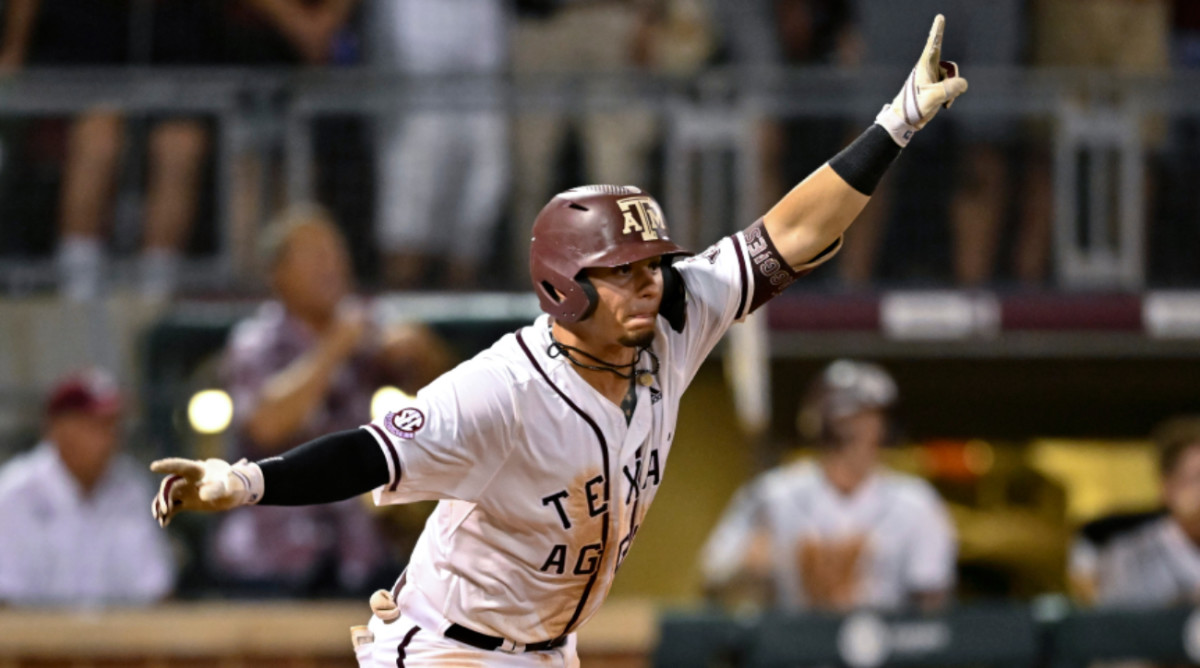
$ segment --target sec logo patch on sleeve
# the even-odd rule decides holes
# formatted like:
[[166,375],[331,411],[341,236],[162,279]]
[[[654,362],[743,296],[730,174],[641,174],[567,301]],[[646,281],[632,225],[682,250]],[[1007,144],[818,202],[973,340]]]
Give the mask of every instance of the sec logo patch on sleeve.
[[397,412],[388,413],[384,421],[385,426],[389,432],[401,438],[412,439],[418,431],[425,426],[425,416],[419,409],[410,407]]

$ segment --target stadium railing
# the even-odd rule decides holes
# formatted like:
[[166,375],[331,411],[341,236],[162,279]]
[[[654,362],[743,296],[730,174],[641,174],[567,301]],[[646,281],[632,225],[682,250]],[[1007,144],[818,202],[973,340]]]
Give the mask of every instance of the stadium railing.
[[1131,610],[1084,610],[1047,618],[1034,614],[1032,607],[1014,602],[965,605],[942,613],[925,615],[858,612],[843,616],[814,614],[764,614],[750,618],[714,611],[668,613],[660,617],[660,637],[653,656],[655,667],[693,666],[775,668],[809,666],[843,666],[847,668],[905,668],[917,666],[1052,666],[1056,668],[1081,668],[1097,661],[1137,660],[1171,664],[1194,664],[1200,661],[1200,611],[1190,608]]
[[[637,108],[652,112],[659,120],[662,163],[651,180],[661,184],[663,201],[676,221],[676,235],[693,247],[761,214],[763,171],[759,127],[767,120],[835,118],[851,124],[868,122],[879,100],[887,98],[904,71],[809,68],[790,70],[709,69],[694,77],[638,76],[503,78],[406,78],[367,69],[296,71],[224,70],[161,70],[132,68],[77,71],[33,69],[5,79],[0,89],[0,119],[62,117],[101,107],[136,116],[187,114],[212,117],[215,130],[217,251],[212,259],[191,265],[185,277],[195,287],[243,289],[251,278],[246,256],[258,224],[271,213],[274,192],[284,191],[290,201],[314,195],[314,121],[333,114],[368,119],[419,109],[500,108],[512,115],[537,109],[577,116],[596,111]],[[1052,154],[1056,188],[1055,281],[1057,287],[1140,288],[1145,282],[1146,213],[1137,203],[1145,201],[1142,156],[1158,150],[1136,130],[1148,119],[1196,119],[1200,114],[1200,74],[1184,73],[1147,77],[1095,71],[974,68],[971,93],[959,102],[948,125],[967,127],[1000,119],[1017,122],[1042,121],[1047,132],[1016,131],[1021,143],[1038,142]],[[13,294],[53,283],[53,272],[48,260],[0,258],[0,290]],[[246,195],[238,161],[248,157],[266,161],[282,153],[283,168],[260,174],[258,196],[253,206],[235,203]],[[928,252],[943,252],[937,240],[924,239]]]

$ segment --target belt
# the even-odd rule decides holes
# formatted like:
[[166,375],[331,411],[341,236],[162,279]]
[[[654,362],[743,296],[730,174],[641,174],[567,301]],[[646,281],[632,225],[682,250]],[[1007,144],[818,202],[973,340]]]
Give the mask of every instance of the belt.
[[550,640],[526,644],[517,643],[498,637],[487,635],[470,629],[453,622],[442,634],[446,637],[477,648],[492,651],[501,651],[514,654],[518,653],[550,650],[564,645],[566,641],[566,635]]
[[[443,636],[477,648],[489,651],[499,651],[514,654],[529,652],[544,651],[560,647],[566,643],[566,635],[550,640],[527,644],[518,643],[499,637],[487,635],[473,630],[456,623],[452,623],[443,631]],[[392,590],[393,598],[400,601],[400,592],[406,582],[407,568],[399,577]],[[429,623],[427,628],[435,629],[439,626],[434,619],[425,618],[421,615],[413,615],[418,625]],[[422,608],[418,605],[417,610]]]

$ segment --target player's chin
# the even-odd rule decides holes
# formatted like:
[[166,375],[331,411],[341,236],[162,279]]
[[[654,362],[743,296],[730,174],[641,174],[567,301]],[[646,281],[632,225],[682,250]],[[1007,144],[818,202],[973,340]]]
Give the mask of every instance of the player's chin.
[[635,348],[647,347],[654,341],[655,331],[652,321],[649,325],[641,325],[627,328],[624,334],[618,338],[618,342],[623,346]]

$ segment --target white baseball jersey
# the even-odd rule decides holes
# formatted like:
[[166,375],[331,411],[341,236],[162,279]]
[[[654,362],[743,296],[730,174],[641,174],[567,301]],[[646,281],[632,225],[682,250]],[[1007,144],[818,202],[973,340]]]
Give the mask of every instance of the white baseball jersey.
[[1109,606],[1159,607],[1200,601],[1200,548],[1188,538],[1175,520],[1167,515],[1111,538],[1105,545],[1099,546],[1080,538],[1072,548],[1071,561],[1072,571],[1078,575],[1094,574],[1097,588],[1097,605]]
[[[728,327],[784,288],[797,274],[782,266],[760,222],[675,265],[687,286],[686,325],[678,333],[660,316],[651,348],[662,363],[650,386],[636,385],[637,405],[628,424],[620,408],[592,388],[564,357],[549,355],[551,318],[541,317],[430,384],[414,398],[366,427],[376,438],[389,463],[390,481],[374,493],[378,504],[440,499],[415,547],[397,602],[404,614],[428,630],[441,633],[452,623],[518,643],[541,642],[571,633],[592,616],[604,600],[661,483],[676,424],[681,395]],[[825,261],[838,249],[836,244],[802,270]]]
[[723,582],[740,568],[755,531],[764,531],[770,540],[771,578],[778,606],[800,610],[809,606],[800,572],[800,551],[805,541],[830,541],[863,540],[857,568],[856,605],[886,609],[905,605],[913,593],[950,590],[955,579],[956,539],[951,520],[938,494],[924,479],[881,469],[849,496],[832,486],[817,463],[805,459],[767,472],[741,488],[708,540],[702,554],[702,569],[709,582]]
[[124,453],[116,455],[89,495],[85,495],[52,443],[43,442],[31,451],[15,457],[0,470],[0,575],[0,604],[93,606],[154,603],[169,594],[174,584],[175,566],[166,535],[147,519],[144,499],[153,492],[143,466]]

